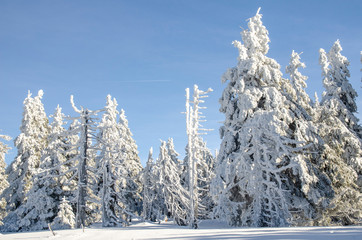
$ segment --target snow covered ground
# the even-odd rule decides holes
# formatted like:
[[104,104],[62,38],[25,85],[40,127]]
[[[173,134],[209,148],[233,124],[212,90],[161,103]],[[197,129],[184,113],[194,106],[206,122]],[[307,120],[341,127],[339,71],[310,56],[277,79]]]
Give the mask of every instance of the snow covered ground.
[[104,240],[123,239],[185,239],[189,240],[196,239],[242,239],[255,240],[266,239],[270,240],[283,239],[297,239],[304,240],[308,239],[327,240],[362,240],[362,226],[346,227],[309,227],[287,228],[230,228],[221,222],[213,221],[205,221],[200,224],[200,229],[194,230],[175,225],[171,222],[164,222],[160,224],[154,223],[134,222],[134,224],[126,228],[102,228],[96,225],[90,228],[86,228],[84,233],[81,229],[69,230],[56,230],[56,236],[52,235],[50,231],[31,232],[23,233],[8,233],[0,235],[1,240],[15,239],[34,240],[44,239],[55,240],[89,240],[100,239]]

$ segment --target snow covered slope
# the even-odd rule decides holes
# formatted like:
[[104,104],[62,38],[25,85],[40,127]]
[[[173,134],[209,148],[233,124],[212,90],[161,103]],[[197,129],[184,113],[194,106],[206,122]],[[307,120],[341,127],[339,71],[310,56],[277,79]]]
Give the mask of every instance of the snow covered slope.
[[25,239],[29,240],[34,239],[38,240],[42,239],[57,240],[91,240],[100,239],[104,240],[127,239],[186,239],[190,240],[195,239],[240,239],[257,240],[266,239],[270,240],[283,239],[297,239],[342,240],[362,239],[362,226],[346,227],[315,227],[281,228],[229,228],[223,223],[215,221],[205,221],[200,224],[200,229],[190,229],[186,227],[182,227],[175,225],[171,222],[162,222],[161,224],[144,222],[134,222],[134,224],[126,228],[102,228],[96,225],[90,228],[86,228],[84,233],[81,229],[69,230],[61,230],[55,231],[56,236],[53,236],[50,231],[45,231],[21,233],[0,234],[0,240],[21,239]]

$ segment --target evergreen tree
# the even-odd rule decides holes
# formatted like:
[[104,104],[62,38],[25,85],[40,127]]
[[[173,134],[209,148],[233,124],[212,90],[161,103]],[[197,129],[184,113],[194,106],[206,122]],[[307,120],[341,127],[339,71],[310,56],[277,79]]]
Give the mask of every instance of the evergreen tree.
[[357,94],[348,81],[349,73],[347,66],[349,65],[348,59],[339,53],[342,49],[338,39],[327,54],[322,48],[320,51],[320,63],[322,70],[323,81],[326,91],[323,95],[322,101],[316,112],[320,113],[318,116],[318,128],[325,144],[322,154],[323,161],[320,165],[324,172],[328,175],[335,193],[330,206],[323,212],[323,216],[317,222],[322,225],[348,225],[360,223],[362,217],[360,209],[362,209],[361,196],[362,156],[360,132],[361,127],[358,124],[358,119],[353,115],[357,110],[355,100]]
[[48,223],[51,223],[57,215],[59,205],[61,201],[61,196],[64,195],[63,185],[66,180],[65,175],[65,170],[63,165],[66,161],[65,149],[66,139],[64,134],[65,132],[63,118],[64,117],[59,106],[58,105],[53,116],[51,116],[53,120],[50,126],[50,132],[48,138],[48,146],[43,150],[39,167],[37,174],[33,177],[33,185],[27,195],[28,201],[21,206],[17,212],[21,216],[21,220],[16,224],[20,231],[27,231],[44,230],[48,228]]
[[93,191],[95,189],[91,187],[97,182],[95,171],[95,149],[92,143],[92,140],[96,134],[97,127],[95,116],[102,110],[93,111],[83,108],[79,109],[74,105],[73,96],[71,96],[71,103],[74,111],[78,113],[80,117],[77,117],[79,125],[74,127],[72,130],[72,135],[79,134],[78,142],[72,147],[73,151],[77,151],[79,154],[75,156],[72,160],[75,164],[68,170],[71,175],[70,179],[77,179],[75,200],[76,204],[76,228],[80,228],[81,226],[85,226],[99,219],[98,206],[99,200]]
[[139,159],[137,147],[136,143],[132,137],[132,134],[128,126],[128,121],[126,118],[123,108],[120,113],[119,124],[119,129],[120,137],[122,140],[122,144],[120,147],[120,176],[118,183],[120,193],[123,197],[122,204],[124,205],[123,209],[123,213],[126,213],[124,219],[131,217],[135,214],[140,215],[142,211],[142,185],[141,174],[143,169]]
[[177,154],[174,148],[172,139],[169,139],[167,143],[165,141],[161,141],[160,152],[158,160],[159,162],[159,173],[160,183],[162,191],[162,197],[164,200],[165,208],[163,211],[164,216],[173,218],[175,222],[179,225],[186,225],[187,221],[188,209],[189,198],[188,193],[182,186],[180,182],[180,174],[176,159]]
[[41,101],[43,95],[43,91],[39,89],[38,96],[32,98],[30,91],[27,97],[24,101],[24,107],[22,124],[20,128],[20,135],[15,140],[15,145],[18,151],[16,158],[6,170],[8,177],[9,187],[3,191],[3,195],[7,203],[7,212],[9,213],[4,220],[4,231],[12,231],[17,230],[17,224],[20,217],[16,211],[21,205],[25,203],[27,199],[27,195],[33,184],[33,178],[39,167],[42,150],[47,146],[47,141],[49,132],[48,119],[45,113],[43,105]]
[[[2,220],[6,215],[6,202],[5,198],[2,197],[2,193],[9,185],[8,181],[7,180],[7,175],[5,172],[5,165],[6,167],[5,160],[5,156],[6,152],[10,149],[7,145],[2,142],[0,142],[0,225],[2,225]],[[4,135],[0,135],[0,139],[3,139],[8,141],[12,139],[8,136]]]
[[156,198],[157,200],[156,183],[155,169],[154,165],[153,160],[152,154],[153,156],[153,148],[151,147],[149,151],[148,159],[142,175],[143,185],[143,217],[145,220],[156,221],[158,216]]
[[269,39],[267,29],[263,26],[259,9],[256,15],[250,19],[248,25],[249,29],[241,32],[244,44],[234,40],[234,45],[239,49],[238,65],[228,70],[223,77],[223,82],[230,81],[225,89],[220,100],[221,106],[220,111],[225,114],[224,126],[220,129],[222,141],[216,165],[216,176],[212,184],[212,190],[217,206],[214,212],[216,216],[227,220],[231,226],[286,226],[292,223],[292,211],[298,211],[309,217],[313,217],[314,205],[325,205],[326,199],[329,193],[329,187],[326,181],[320,181],[318,171],[313,164],[302,157],[303,153],[308,147],[308,142],[297,141],[295,126],[305,125],[304,121],[309,120],[300,112],[305,112],[296,105],[286,90],[292,87],[284,85],[291,83],[282,78],[279,64],[274,60],[265,56],[269,49],[268,43]]
[[75,226],[75,216],[73,212],[72,208],[69,202],[63,197],[59,207],[59,210],[57,215],[54,219],[52,225],[53,225],[52,228],[55,229],[73,229]]

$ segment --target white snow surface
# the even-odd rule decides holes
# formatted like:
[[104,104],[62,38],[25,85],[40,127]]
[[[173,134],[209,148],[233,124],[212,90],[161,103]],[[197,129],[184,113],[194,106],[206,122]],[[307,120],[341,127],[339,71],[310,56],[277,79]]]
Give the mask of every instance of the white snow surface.
[[186,239],[190,240],[197,239],[240,239],[257,240],[266,239],[270,240],[283,239],[296,239],[305,240],[309,239],[328,240],[342,240],[362,239],[362,226],[338,227],[301,227],[267,228],[236,228],[228,227],[225,223],[213,220],[208,220],[200,223],[200,229],[190,229],[187,227],[182,227],[175,225],[172,221],[157,223],[134,221],[129,227],[121,228],[102,228],[100,224],[93,224],[90,228],[86,228],[83,233],[82,229],[62,230],[58,230],[54,231],[56,235],[54,237],[50,231],[27,232],[19,233],[0,233],[0,240],[20,239],[35,240],[45,239],[52,240],[88,240],[103,239],[107,240],[130,239]]

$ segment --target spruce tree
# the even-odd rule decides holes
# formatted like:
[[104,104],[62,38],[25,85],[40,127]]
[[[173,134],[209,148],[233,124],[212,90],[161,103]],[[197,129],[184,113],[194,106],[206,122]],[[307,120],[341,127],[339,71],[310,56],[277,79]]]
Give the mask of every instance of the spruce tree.
[[[5,155],[10,148],[5,144],[2,142],[0,142],[0,225],[2,225],[2,220],[6,215],[6,200],[2,196],[3,191],[9,186],[9,184],[7,180],[7,175],[5,172],[5,166],[6,168],[5,159]],[[6,135],[0,135],[0,139],[3,139],[8,141],[12,139],[8,136]]]
[[47,141],[49,132],[48,119],[45,113],[43,105],[41,101],[44,92],[40,89],[36,97],[32,97],[30,91],[24,102],[24,107],[22,123],[20,127],[20,135],[15,140],[15,145],[18,151],[16,158],[6,170],[8,177],[9,187],[3,191],[3,195],[7,203],[7,210],[9,214],[7,216],[4,220],[4,231],[16,231],[19,220],[22,213],[17,211],[19,207],[27,201],[27,195],[33,184],[33,178],[36,174],[39,167],[42,150],[47,146]]
[[71,229],[75,227],[75,216],[69,201],[67,201],[65,197],[63,197],[59,207],[59,210],[56,217],[54,219],[52,223],[52,228],[55,229]]
[[348,225],[360,223],[362,217],[360,209],[362,209],[361,196],[362,157],[360,127],[358,120],[354,115],[357,110],[355,99],[357,94],[348,81],[349,73],[348,67],[349,63],[346,57],[342,56],[340,52],[342,49],[338,40],[337,40],[328,53],[320,48],[320,64],[322,68],[323,83],[327,91],[323,93],[323,98],[320,106],[318,106],[318,127],[320,134],[324,141],[324,149],[322,153],[323,162],[320,165],[324,172],[328,175],[335,193],[329,207],[324,211],[322,216],[317,222],[322,225]]
[[124,219],[130,218],[135,215],[141,215],[142,209],[142,182],[141,177],[142,171],[142,167],[138,153],[137,146],[135,140],[131,137],[133,136],[128,126],[128,121],[126,118],[125,113],[122,108],[119,117],[119,129],[120,137],[122,140],[122,144],[120,147],[120,177],[117,184],[119,185],[120,193],[123,197],[122,203],[124,206],[123,211],[124,215]]
[[293,101],[286,89],[292,87],[284,85],[290,84],[288,80],[282,78],[279,64],[274,60],[266,56],[269,49],[269,43],[268,31],[262,23],[259,9],[256,15],[250,19],[248,25],[249,29],[241,32],[243,43],[234,40],[234,45],[239,49],[239,56],[237,66],[228,70],[222,78],[223,82],[230,81],[224,90],[220,102],[221,106],[220,111],[225,114],[224,126],[220,129],[222,141],[216,164],[216,176],[213,181],[212,186],[213,195],[217,205],[214,211],[215,216],[227,220],[232,226],[287,226],[292,224],[292,211],[299,211],[308,218],[313,217],[314,205],[323,205],[328,195],[328,187],[327,182],[322,181],[320,185],[318,169],[314,167],[312,163],[303,158],[303,153],[308,147],[308,142],[296,140],[295,126],[304,125],[308,117],[304,116],[303,111]]
[[28,200],[21,208],[20,212],[21,220],[16,224],[20,231],[27,231],[44,230],[48,228],[48,223],[51,223],[56,216],[59,210],[58,208],[62,197],[64,194],[63,185],[66,180],[65,175],[65,170],[63,165],[66,161],[66,139],[63,119],[64,115],[58,105],[53,116],[50,116],[54,119],[50,125],[50,132],[48,138],[48,146],[43,150],[39,167],[37,173],[33,178],[33,185],[27,195]]

